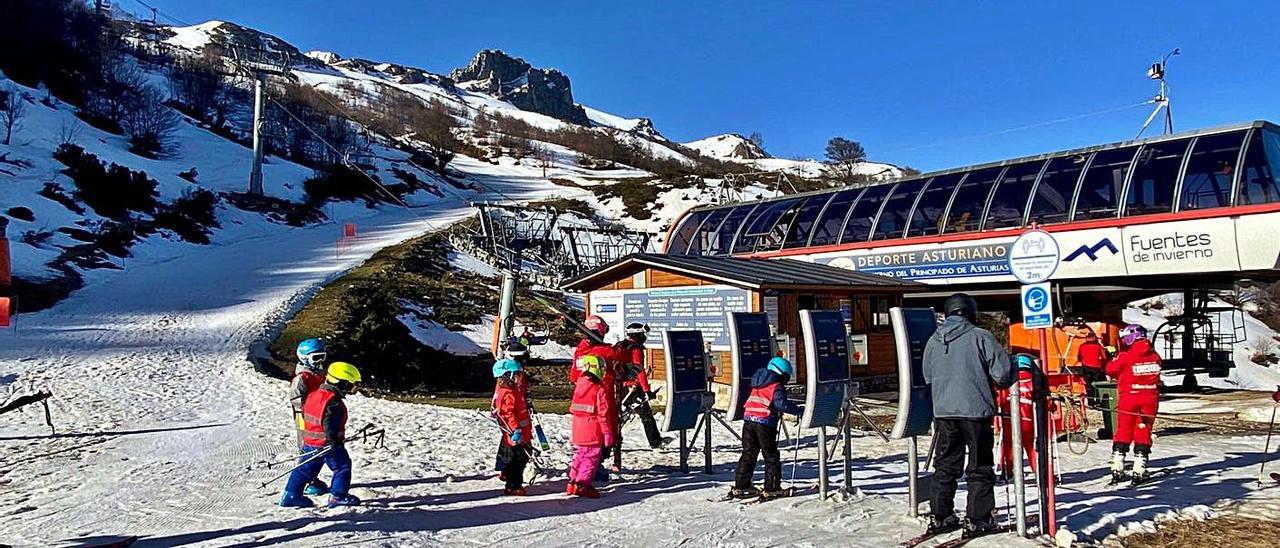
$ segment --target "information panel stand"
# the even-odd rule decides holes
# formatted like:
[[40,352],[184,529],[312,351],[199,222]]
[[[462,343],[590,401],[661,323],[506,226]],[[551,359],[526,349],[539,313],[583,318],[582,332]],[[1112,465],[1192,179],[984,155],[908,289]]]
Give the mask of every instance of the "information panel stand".
[[688,457],[692,450],[687,430],[692,427],[694,431],[692,438],[696,440],[703,433],[704,473],[712,473],[712,453],[711,424],[713,419],[726,427],[735,436],[739,436],[714,410],[714,393],[712,389],[712,375],[707,365],[707,358],[701,331],[663,331],[663,346],[666,352],[666,369],[669,391],[663,426],[664,431],[679,430],[681,472],[688,473]]
[[917,436],[929,434],[933,419],[931,392],[923,377],[923,357],[925,345],[938,327],[935,312],[929,308],[910,308],[892,307],[890,311],[891,323],[894,331],[899,371],[899,406],[891,436],[895,439],[908,438],[908,464],[909,516],[918,516],[918,489],[919,461]]
[[[819,456],[819,493],[821,498],[826,499],[828,487],[828,458],[827,427],[838,425],[843,410],[847,416],[848,388],[850,377],[850,365],[847,334],[842,314],[838,311],[820,311],[800,310],[802,332],[804,339],[806,374],[806,406],[800,423],[802,428],[818,428],[820,449]],[[851,426],[846,418],[843,428],[847,430]],[[850,466],[846,461],[846,471],[850,471]],[[851,482],[846,472],[846,484]]]
[[731,379],[729,405],[727,420],[734,421],[742,419],[745,402],[750,393],[752,378],[758,370],[765,368],[770,360],[776,355],[774,338],[771,333],[768,315],[766,313],[730,312],[728,326],[730,338],[731,358]]

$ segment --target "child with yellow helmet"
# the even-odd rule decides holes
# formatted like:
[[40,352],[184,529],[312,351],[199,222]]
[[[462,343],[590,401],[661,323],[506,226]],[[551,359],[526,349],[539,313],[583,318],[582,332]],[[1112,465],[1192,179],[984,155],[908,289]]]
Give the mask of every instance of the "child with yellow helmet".
[[[352,392],[356,384],[361,383],[361,374],[353,364],[339,361],[328,366],[325,383],[308,395],[302,409],[304,449],[299,461],[305,463],[295,469],[290,476],[280,503],[284,507],[309,507],[314,504],[303,493],[305,486],[314,481],[323,466],[327,466],[333,473],[328,507],[357,505],[360,499],[349,494],[352,466],[351,460],[344,446],[346,425],[348,416],[343,396]],[[307,459],[319,451],[326,451],[322,458]]]

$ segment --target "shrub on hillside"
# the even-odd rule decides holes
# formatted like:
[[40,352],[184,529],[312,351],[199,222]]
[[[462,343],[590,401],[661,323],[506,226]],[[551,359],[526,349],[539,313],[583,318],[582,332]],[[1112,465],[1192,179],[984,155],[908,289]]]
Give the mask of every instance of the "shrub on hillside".
[[18,206],[7,209],[6,214],[12,218],[30,222],[35,220],[35,216],[31,209],[24,206]]
[[103,221],[96,226],[94,232],[95,239],[94,244],[98,249],[110,255],[121,258],[130,256],[129,249],[138,238],[133,226],[127,222],[121,222]]
[[38,194],[41,196],[57,202],[78,215],[83,215],[85,210],[77,204],[73,198],[65,193],[61,187],[56,182],[46,182]]
[[197,188],[185,190],[180,198],[176,199],[173,204],[161,206],[154,216],[154,227],[172,231],[186,241],[199,244],[208,244],[211,229],[219,226],[214,209],[218,199],[215,194],[205,189]]
[[155,211],[157,204],[157,182],[140,171],[134,171],[114,163],[107,166],[94,155],[86,152],[79,146],[67,144],[59,147],[53,157],[68,167],[64,172],[77,186],[76,196],[100,215],[118,220],[126,218],[130,211],[150,213]]
[[654,181],[643,179],[629,179],[610,185],[601,185],[595,188],[597,195],[605,199],[616,197],[621,199],[625,210],[630,217],[637,220],[645,220],[651,218],[653,214],[650,208],[657,202],[660,190],[658,181]]
[[304,188],[308,196],[308,201],[313,204],[319,204],[329,200],[351,201],[359,199],[364,200],[370,207],[380,201],[392,200],[392,195],[398,200],[407,188],[406,185],[383,185],[375,176],[344,165],[336,165],[329,170],[318,174],[304,182]]

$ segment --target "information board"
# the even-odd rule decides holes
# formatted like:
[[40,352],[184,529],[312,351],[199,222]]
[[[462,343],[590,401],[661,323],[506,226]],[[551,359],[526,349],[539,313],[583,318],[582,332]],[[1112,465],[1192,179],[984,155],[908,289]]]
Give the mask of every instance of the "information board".
[[806,401],[804,413],[801,419],[801,428],[833,426],[837,423],[845,398],[845,390],[850,378],[850,367],[847,332],[841,311],[819,311],[801,310],[800,315],[805,348],[806,382]]
[[707,388],[707,372],[703,338],[701,331],[663,331],[662,340],[665,357],[666,386],[667,394],[663,430],[668,431],[689,429],[694,427],[702,410],[703,397]]
[[[611,332],[621,333],[627,324],[635,322],[647,324],[654,333],[670,330],[699,330],[714,350],[730,350],[727,312],[748,312],[750,299],[748,290],[722,285],[690,287],[592,291],[590,296],[591,313],[599,315],[610,325]],[[661,343],[653,336],[646,345],[654,349]]]
[[776,354],[767,313],[729,312],[729,328],[731,344],[731,361],[732,377],[729,400],[732,404],[728,413],[728,420],[741,420],[745,402],[750,393],[752,376],[760,369],[764,368]]
[[896,439],[925,435],[930,431],[933,419],[932,399],[930,388],[925,382],[923,371],[923,356],[926,343],[937,329],[936,313],[930,308],[908,308],[894,307],[889,310],[894,331],[899,373],[899,397],[898,410],[891,436]]

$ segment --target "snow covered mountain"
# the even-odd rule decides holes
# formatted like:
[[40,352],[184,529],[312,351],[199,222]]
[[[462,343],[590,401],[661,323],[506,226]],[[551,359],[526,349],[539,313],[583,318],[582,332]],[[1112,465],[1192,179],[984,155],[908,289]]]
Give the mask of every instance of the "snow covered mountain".
[[686,146],[708,156],[719,158],[753,160],[757,159],[770,158],[767,152],[754,142],[736,133],[727,133],[685,143]]

